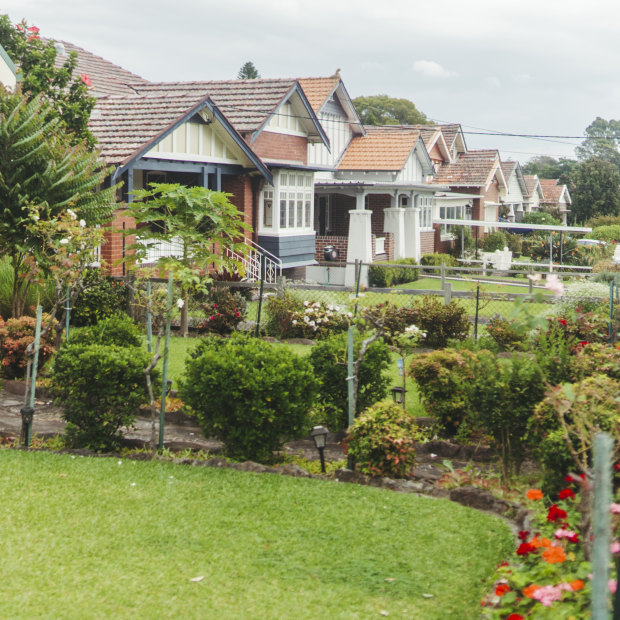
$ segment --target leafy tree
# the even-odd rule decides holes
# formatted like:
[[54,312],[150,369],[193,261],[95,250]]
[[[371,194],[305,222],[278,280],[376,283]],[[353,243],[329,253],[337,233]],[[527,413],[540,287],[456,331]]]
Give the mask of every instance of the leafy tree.
[[256,68],[254,64],[250,60],[242,66],[237,75],[237,79],[257,79],[261,77]]
[[60,68],[55,65],[57,51],[52,41],[42,41],[39,36],[39,29],[35,26],[28,26],[25,20],[14,26],[7,15],[0,15],[0,43],[19,68],[22,75],[22,91],[31,98],[42,93],[51,104],[50,108],[46,111],[46,119],[50,120],[56,116],[60,117],[72,135],[71,141],[73,145],[85,139],[90,146],[94,146],[95,140],[87,127],[91,112],[95,104],[95,99],[88,94],[90,79],[87,75],[82,75],[78,78],[74,74],[77,64],[77,56],[75,52],[70,53]]
[[43,223],[57,220],[68,213],[73,221],[89,226],[107,223],[115,209],[115,188],[101,189],[109,172],[100,162],[98,153],[83,144],[71,145],[72,138],[54,111],[53,105],[40,94],[29,101],[19,92],[13,94],[0,87],[0,210],[0,256],[7,257],[13,267],[14,285],[12,297],[13,316],[22,315],[24,294],[31,282],[31,272],[35,266],[46,275],[55,263],[58,253],[52,246],[67,237],[62,226],[46,227]]
[[[244,255],[243,231],[247,228],[237,207],[229,201],[230,194],[215,191],[202,187],[187,187],[179,184],[151,183],[149,189],[138,190],[134,192],[135,201],[127,205],[127,212],[135,221],[138,226],[142,225],[150,228],[147,237],[150,242],[170,241],[174,239],[182,244],[182,256],[159,257],[158,266],[163,272],[172,273],[181,284],[184,302],[181,318],[181,333],[186,336],[188,329],[187,304],[189,291],[203,288],[210,280],[208,270],[225,268],[231,271],[241,266],[236,261],[228,256],[226,250],[230,250],[237,255]],[[142,243],[131,246],[135,253],[128,256],[127,261],[134,262],[146,258],[147,246]]]
[[605,160],[611,163],[620,171],[620,120],[608,120],[598,117],[585,129],[586,138],[576,150],[577,157],[582,161],[593,159]]
[[596,216],[605,215],[611,216],[620,215],[620,172],[614,163],[608,160],[593,157],[579,163],[571,177],[572,217],[573,221],[582,223]]
[[360,118],[364,124],[371,125],[429,124],[426,115],[418,110],[413,102],[406,99],[392,98],[384,94],[374,96],[358,97],[352,101]]
[[570,177],[572,171],[577,163],[576,161],[564,158],[556,159],[552,157],[543,155],[535,157],[528,161],[523,167],[523,173],[527,175],[536,175],[542,179],[559,179],[561,184],[566,184]]

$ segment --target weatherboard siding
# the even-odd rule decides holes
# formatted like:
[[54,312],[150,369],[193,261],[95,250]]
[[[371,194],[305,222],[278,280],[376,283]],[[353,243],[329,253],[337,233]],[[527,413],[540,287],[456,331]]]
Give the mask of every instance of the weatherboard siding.
[[288,264],[306,263],[310,264],[314,263],[315,243],[315,233],[310,234],[292,235],[284,236],[258,235],[258,241],[259,245],[269,252],[280,258],[285,269]]

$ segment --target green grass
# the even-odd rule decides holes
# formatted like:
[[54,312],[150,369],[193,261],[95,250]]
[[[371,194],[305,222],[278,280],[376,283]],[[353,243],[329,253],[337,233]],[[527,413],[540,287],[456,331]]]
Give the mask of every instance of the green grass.
[[510,531],[501,520],[449,502],[353,485],[205,468],[187,468],[161,462],[142,462],[41,453],[1,450],[0,455],[0,518],[4,524],[0,547],[0,571],[2,575],[2,616],[9,618],[117,618],[316,619],[362,619],[379,617],[383,610],[393,618],[479,618],[479,603],[496,563],[508,555],[512,546]]

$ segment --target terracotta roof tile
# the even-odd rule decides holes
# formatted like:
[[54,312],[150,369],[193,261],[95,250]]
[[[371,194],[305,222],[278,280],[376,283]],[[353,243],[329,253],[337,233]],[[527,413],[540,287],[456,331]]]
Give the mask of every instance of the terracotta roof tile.
[[544,197],[541,204],[552,204],[557,205],[562,196],[565,186],[558,184],[558,179],[540,179],[540,183],[542,188]]
[[445,163],[440,166],[435,179],[435,184],[465,187],[485,186],[499,158],[499,153],[495,150],[475,150],[462,153],[456,161],[452,163]]
[[[77,64],[74,75],[86,74],[93,82],[89,93],[96,98],[108,95],[125,95],[132,94],[133,90],[127,84],[134,83],[147,83],[144,78],[87,51],[71,43],[64,41],[56,41],[64,46],[67,53],[77,52]],[[55,64],[58,68],[66,61],[67,55],[57,54]]]
[[308,100],[315,114],[318,114],[328,98],[333,92],[340,81],[338,77],[333,76],[325,78],[299,78],[298,81]]
[[524,180],[526,185],[527,191],[527,196],[532,196],[536,189],[537,184],[539,184],[539,180],[537,175],[524,175]]
[[519,162],[513,161],[502,161],[501,166],[504,176],[507,182],[511,176],[514,172]]
[[341,170],[359,170],[398,171],[402,169],[420,137],[420,131],[396,126],[365,126],[366,135],[353,138],[338,167]]

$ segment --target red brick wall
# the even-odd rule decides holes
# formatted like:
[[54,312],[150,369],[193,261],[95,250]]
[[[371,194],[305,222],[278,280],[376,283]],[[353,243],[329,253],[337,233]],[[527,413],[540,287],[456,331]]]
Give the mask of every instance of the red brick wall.
[[247,175],[236,176],[228,175],[223,175],[221,184],[223,192],[232,194],[230,200],[243,215],[245,223],[251,226],[254,230],[258,230],[258,223],[253,220],[253,195],[250,177]]
[[426,232],[421,232],[420,236],[421,250],[421,254],[434,253],[435,251],[435,231],[428,231]]
[[328,264],[329,262],[324,261],[323,252],[323,248],[326,246],[333,246],[339,251],[339,261],[346,261],[348,245],[348,237],[340,236],[322,236],[316,235],[315,256],[315,260],[321,264]]
[[387,195],[369,195],[368,200],[367,208],[372,211],[371,228],[372,233],[381,236],[384,230],[384,208],[391,208],[391,196]]
[[[135,243],[135,236],[132,235],[125,237],[122,232],[124,223],[126,231],[135,228],[135,221],[126,215],[126,210],[122,208],[116,211],[110,225],[113,230],[109,231],[104,234],[104,242],[101,249],[101,256],[102,260],[105,264],[105,272],[114,276],[124,275],[122,265],[115,265],[116,262],[123,257],[123,247],[127,248],[131,245]],[[125,249],[125,256],[129,252]]]
[[271,158],[279,160],[301,162],[307,165],[307,138],[303,137],[263,131],[251,145],[254,152],[261,157]]

